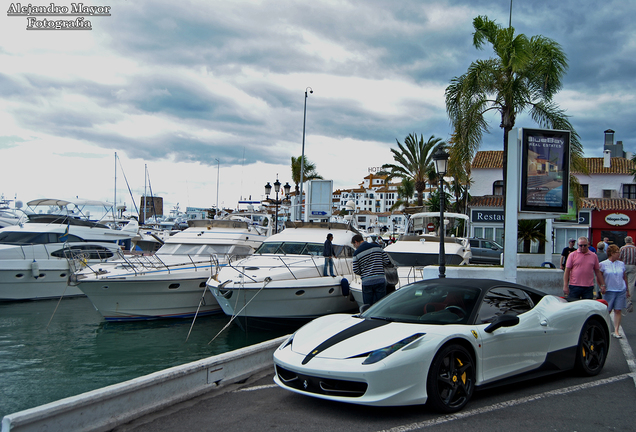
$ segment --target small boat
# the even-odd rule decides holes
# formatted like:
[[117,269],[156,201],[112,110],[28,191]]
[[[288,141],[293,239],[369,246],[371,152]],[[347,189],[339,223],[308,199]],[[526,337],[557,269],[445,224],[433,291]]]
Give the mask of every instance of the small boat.
[[135,220],[131,220],[121,229],[114,229],[104,224],[79,217],[76,209],[88,203],[108,206],[110,203],[83,200],[71,201],[52,199],[40,199],[26,203],[32,211],[41,205],[53,209],[56,213],[29,213],[27,222],[0,229],[0,301],[13,301],[58,298],[62,296],[84,296],[82,292],[74,287],[68,286],[68,280],[74,265],[94,264],[104,262],[116,257],[121,250],[119,243],[130,239],[137,234],[138,225]]
[[[423,212],[414,214],[410,218],[408,232],[400,236],[396,242],[388,246],[384,250],[392,259],[398,267],[420,267],[439,264],[440,247],[439,224],[439,212]],[[444,237],[445,265],[463,265],[468,263],[471,256],[470,245],[466,235],[460,237],[453,233],[463,225],[463,230],[468,230],[468,216],[457,213],[445,213],[445,230]],[[428,234],[430,229],[438,230],[438,234]],[[437,225],[432,221],[437,220]]]
[[[385,247],[384,250],[397,268],[398,280],[397,288],[423,279],[423,267],[431,265],[439,265],[440,250],[439,221],[439,212],[422,212],[411,215],[407,233],[401,235],[397,241]],[[472,255],[469,241],[466,236],[469,218],[465,214],[453,213],[445,213],[445,233],[444,237],[445,265],[467,265]],[[351,293],[358,305],[362,306],[362,291],[360,277],[355,277],[351,283]],[[461,229],[463,237],[456,237]]]
[[[235,318],[243,328],[271,328],[281,326],[294,326],[326,314],[346,312],[357,309],[357,305],[348,298],[348,285],[353,276],[352,265],[353,248],[350,241],[358,231],[343,223],[315,223],[286,221],[284,231],[268,238],[252,256],[222,268],[217,275],[208,280],[208,287],[226,314]],[[334,260],[335,277],[323,275],[324,264],[323,247],[328,233],[334,234],[332,242],[337,256]]]
[[271,233],[272,222],[257,226],[234,220],[200,220],[192,226],[165,239],[165,243],[155,254],[148,256],[124,256],[116,261],[97,266],[89,265],[72,275],[72,283],[85,293],[106,321],[127,321],[169,318],[184,318],[221,313],[221,308],[206,287],[206,282],[220,267],[254,252]]

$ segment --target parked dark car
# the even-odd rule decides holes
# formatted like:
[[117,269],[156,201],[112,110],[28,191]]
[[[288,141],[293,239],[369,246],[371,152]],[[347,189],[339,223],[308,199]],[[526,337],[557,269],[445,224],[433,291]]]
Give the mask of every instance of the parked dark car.
[[469,241],[471,248],[472,258],[470,259],[470,263],[479,264],[494,264],[499,265],[501,262],[501,256],[503,252],[503,247],[493,240],[478,238],[470,238]]

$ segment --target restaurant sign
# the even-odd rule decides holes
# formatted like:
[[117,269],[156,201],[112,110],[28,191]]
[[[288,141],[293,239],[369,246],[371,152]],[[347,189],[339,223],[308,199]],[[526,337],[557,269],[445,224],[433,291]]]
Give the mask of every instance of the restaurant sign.
[[607,215],[605,218],[606,223],[610,225],[617,226],[622,226],[626,225],[630,222],[630,218],[627,215],[619,213],[614,213]]

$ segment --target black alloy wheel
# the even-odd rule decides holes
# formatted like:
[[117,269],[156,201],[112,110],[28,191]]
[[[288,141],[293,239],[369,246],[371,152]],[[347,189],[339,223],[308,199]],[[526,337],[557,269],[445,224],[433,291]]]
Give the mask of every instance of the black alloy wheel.
[[473,358],[463,346],[454,344],[443,347],[434,358],[429,371],[427,381],[428,404],[436,411],[447,413],[457,412],[463,408],[471,398],[475,384],[475,367]]
[[596,320],[588,320],[583,327],[579,339],[577,350],[575,369],[584,376],[594,376],[600,373],[607,357],[608,347],[608,334],[600,323]]

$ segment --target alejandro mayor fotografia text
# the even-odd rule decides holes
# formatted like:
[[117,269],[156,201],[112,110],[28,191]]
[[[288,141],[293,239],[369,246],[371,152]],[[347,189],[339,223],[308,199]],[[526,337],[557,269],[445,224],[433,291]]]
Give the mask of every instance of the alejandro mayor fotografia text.
[[[81,3],[71,3],[70,6],[59,6],[54,3],[45,6],[33,5],[30,2],[27,6],[20,3],[11,3],[7,12],[7,16],[25,16],[27,20],[26,30],[92,30],[92,25],[90,20],[83,17],[104,16],[111,16],[110,12],[111,6],[88,6]],[[41,17],[66,17],[69,16],[78,17],[74,19],[68,19],[38,18]]]

